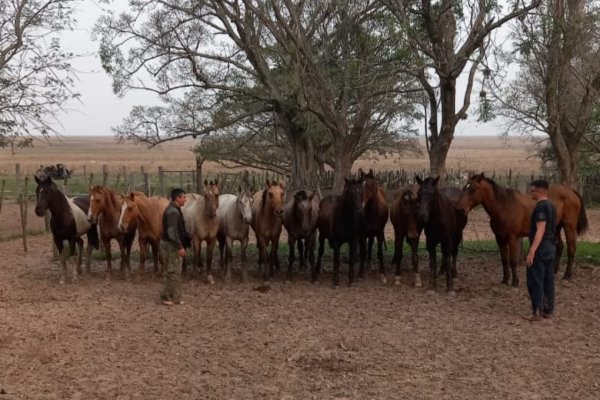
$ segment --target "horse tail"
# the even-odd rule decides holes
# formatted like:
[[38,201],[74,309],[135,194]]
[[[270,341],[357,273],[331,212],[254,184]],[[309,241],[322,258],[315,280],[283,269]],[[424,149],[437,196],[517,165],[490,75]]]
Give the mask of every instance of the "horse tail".
[[580,207],[577,224],[577,234],[581,234],[586,232],[589,226],[588,224],[588,220],[585,208],[584,202],[581,196],[577,191],[573,189],[573,191],[579,199]]
[[99,239],[98,228],[97,224],[92,224],[87,234],[88,241],[88,245],[97,250],[99,249]]

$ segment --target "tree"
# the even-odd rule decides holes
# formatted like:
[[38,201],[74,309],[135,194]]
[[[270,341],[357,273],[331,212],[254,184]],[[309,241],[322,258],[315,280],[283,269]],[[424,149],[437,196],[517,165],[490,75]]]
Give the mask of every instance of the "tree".
[[73,19],[73,0],[0,0],[0,147],[26,145],[31,144],[30,133],[48,134],[55,131],[51,123],[66,100],[77,95],[72,91],[74,74],[68,61],[73,55],[62,50],[58,36],[61,31],[72,27]]
[[[509,55],[508,61],[519,65],[519,72],[509,85],[496,85],[495,91],[497,114],[509,121],[509,127],[525,134],[544,133],[548,135],[551,157],[555,162],[562,183],[574,187],[579,185],[579,160],[583,143],[587,152],[595,147],[595,131],[597,127],[598,103],[600,99],[600,49],[598,45],[600,38],[600,10],[597,1],[588,2],[581,0],[549,0],[537,12],[522,19],[514,26],[513,38],[516,45],[515,52]],[[546,160],[549,154],[546,150]]]
[[[475,75],[486,53],[493,32],[509,21],[523,16],[540,5],[541,0],[533,0],[527,5],[520,1],[510,1],[509,12],[503,12],[503,8],[496,0],[470,0],[466,2],[457,2],[453,0],[382,0],[397,19],[399,25],[406,33],[413,57],[418,66],[413,72],[420,82],[427,96],[430,110],[428,144],[431,175],[446,175],[445,161],[459,121],[467,118]],[[468,69],[467,80],[462,105],[457,105],[457,81],[465,69]]]
[[[397,122],[401,114],[411,116],[412,109],[399,97],[396,83],[401,77],[390,69],[385,74],[363,61],[369,57],[368,51],[379,49],[366,47],[365,29],[356,30],[365,40],[351,42],[359,37],[345,33],[345,46],[356,44],[364,47],[360,56],[333,63],[338,55],[326,51],[339,51],[340,34],[336,27],[337,12],[343,9],[337,0],[294,2],[283,0],[256,1],[246,0],[225,0],[189,1],[162,0],[131,4],[131,11],[116,17],[106,16],[100,20],[96,30],[101,40],[101,56],[104,67],[112,76],[114,89],[118,94],[130,89],[141,89],[155,91],[166,101],[166,107],[137,107],[117,132],[118,137],[153,144],[182,137],[212,134],[230,138],[217,140],[212,144],[227,143],[234,136],[243,140],[261,133],[272,136],[280,133],[290,150],[289,165],[293,186],[314,187],[323,159],[333,155],[339,185],[355,159],[366,151],[365,146],[381,142],[383,137],[399,139],[403,137]],[[369,20],[356,13],[363,2],[350,2],[357,18],[363,25]],[[395,140],[388,146],[379,148],[389,151],[401,145],[405,140]],[[358,108],[358,92],[362,93],[361,102],[369,107]],[[372,92],[366,92],[371,82],[377,83]],[[348,129],[348,122],[355,119],[359,123]],[[326,96],[327,109],[321,95]]]

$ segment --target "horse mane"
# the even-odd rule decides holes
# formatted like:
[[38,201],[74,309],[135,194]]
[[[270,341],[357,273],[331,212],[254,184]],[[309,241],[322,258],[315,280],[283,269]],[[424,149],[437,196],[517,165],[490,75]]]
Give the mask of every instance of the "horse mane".
[[268,191],[268,188],[265,188],[263,191],[262,195],[261,210],[263,212],[265,211],[266,203],[266,199]]
[[506,203],[511,204],[515,201],[516,197],[515,195],[519,192],[514,189],[510,188],[506,188],[502,187],[490,178],[486,177],[481,178],[491,185],[493,190],[494,194],[499,201]]

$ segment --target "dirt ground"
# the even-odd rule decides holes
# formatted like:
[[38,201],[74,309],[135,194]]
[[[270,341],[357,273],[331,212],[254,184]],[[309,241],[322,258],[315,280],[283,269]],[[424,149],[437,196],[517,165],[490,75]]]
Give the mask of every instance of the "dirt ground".
[[[58,265],[51,258],[50,235],[29,237],[29,253],[24,254],[20,240],[0,241],[0,373],[0,399],[319,399],[598,399],[600,362],[599,268],[577,264],[573,280],[557,284],[557,314],[553,320],[531,324],[520,317],[529,313],[523,268],[519,272],[522,284],[517,290],[500,284],[501,270],[497,256],[462,256],[459,260],[458,296],[449,299],[440,285],[433,296],[421,288],[412,288],[405,272],[401,286],[382,285],[374,275],[352,287],[330,288],[331,276],[325,273],[319,286],[310,284],[301,276],[290,285],[278,278],[269,292],[256,291],[258,277],[243,285],[235,274],[233,283],[208,286],[199,280],[184,280],[184,305],[170,308],[157,304],[161,281],[150,277],[139,283],[126,282],[118,273],[110,282],[104,280],[104,261],[94,261],[91,275],[84,273],[77,284],[58,285]],[[476,232],[481,240],[489,233],[484,214],[473,215],[466,237]],[[598,227],[599,212],[590,211],[591,227]],[[426,260],[421,260],[422,280],[427,283]],[[7,212],[3,211],[0,221],[4,233]],[[587,241],[599,238],[592,231]],[[30,212],[31,221],[42,221]]]

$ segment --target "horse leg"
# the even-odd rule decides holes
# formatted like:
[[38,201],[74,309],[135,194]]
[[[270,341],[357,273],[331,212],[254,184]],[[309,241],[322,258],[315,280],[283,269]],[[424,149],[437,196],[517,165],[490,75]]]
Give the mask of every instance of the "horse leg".
[[394,264],[395,268],[395,284],[398,285],[400,284],[401,266],[401,262],[403,255],[403,243],[402,245],[403,238],[395,231],[394,240],[394,252],[392,260],[392,264]]
[[412,239],[407,239],[410,245],[411,249],[412,270],[413,274],[414,283],[414,287],[422,287],[422,284],[418,267],[418,261],[419,263],[418,254],[418,249],[419,237]]
[[153,269],[154,275],[159,275],[160,268],[159,253],[159,248],[158,250],[159,245],[156,241],[152,240],[149,242],[152,253],[153,261]]
[[106,240],[103,240],[104,247],[105,251],[105,255],[107,264],[107,267],[105,275],[105,279],[108,280],[111,278],[112,274],[112,259],[111,246],[110,239]]
[[84,242],[82,238],[78,237],[76,240],[77,247],[78,251],[77,264],[77,275],[81,275],[82,271],[81,267],[83,259],[83,250]]
[[263,237],[258,235],[256,235],[257,244],[258,252],[258,271],[259,275],[265,276],[264,263],[266,258],[265,255],[265,241]]
[[311,270],[311,272],[314,267],[315,263],[315,256],[314,251],[316,238],[316,234],[314,232],[307,240],[306,238],[306,243],[305,250],[307,254],[308,261],[310,265]]
[[86,249],[86,272],[87,274],[91,274],[91,254],[93,249],[88,237]]
[[[223,259],[223,250],[221,250],[221,259],[224,260],[223,268],[225,269],[225,278],[226,282],[230,282],[232,274],[232,264],[230,261],[229,254],[232,252],[233,240],[231,237],[226,237],[224,241],[225,251],[225,256]],[[245,249],[242,242],[242,251],[243,259],[245,256]],[[242,269],[244,268],[243,265],[244,260],[242,260]],[[220,248],[222,243],[219,243]]]
[[209,284],[213,285],[215,282],[213,278],[211,269],[212,267],[212,261],[213,253],[216,242],[216,237],[211,237],[213,238],[207,238],[206,242],[207,242],[206,254],[207,272],[207,280]]
[[333,244],[333,251],[334,255],[333,264],[333,286],[334,288],[339,286],[339,281],[340,259],[340,244],[336,242],[334,243]]
[[67,262],[71,267],[71,272],[70,270],[72,282],[75,283],[78,281],[77,264],[76,257],[75,259],[76,245],[76,240],[70,240],[69,243],[68,241],[69,245],[68,247],[69,251],[67,258]]
[[271,241],[271,247],[272,261],[276,271],[279,272],[280,268],[280,264],[278,255],[279,243],[279,235],[277,238]]
[[67,246],[65,246],[65,241],[62,242],[58,243],[57,242],[57,247],[59,250],[59,256],[61,267],[61,271],[59,279],[59,284],[63,286],[66,282],[67,268],[67,259],[66,261],[67,256],[66,252],[68,251]]
[[[139,250],[139,262],[137,274],[140,281],[143,277],[145,272],[145,263],[147,251],[148,244],[147,240],[144,239],[140,237],[138,238]],[[156,263],[154,272],[156,273]]]
[[442,244],[442,263],[444,266],[446,281],[448,295],[452,296],[455,295],[453,282],[451,261],[452,261],[453,246],[452,243]]
[[320,272],[323,253],[324,253],[324,247],[325,239],[324,235],[320,234],[318,240],[319,238],[319,243],[317,260],[311,272],[311,280],[313,283],[318,281],[318,276]]
[[[288,238],[288,244],[289,252],[288,261],[287,280],[290,281],[292,280],[293,270],[293,265],[295,258],[295,250],[296,240],[291,234]],[[301,239],[297,241],[300,248]]]
[[383,246],[385,238],[384,235],[383,231],[382,231],[378,234],[377,238],[378,254],[377,252],[378,257],[380,273],[380,277],[383,284],[387,284],[387,280],[385,272],[385,267],[383,257]]
[[[563,276],[563,279],[571,279],[573,272],[573,266],[576,250],[577,236],[574,228],[570,233],[565,229],[566,238],[567,244],[567,252],[568,256],[567,267]],[[558,244],[557,249],[556,256],[555,265],[559,265],[563,250],[561,247],[561,254],[558,253]],[[562,240],[560,243],[562,244]]]
[[348,242],[349,252],[349,256],[348,277],[348,281],[349,279],[348,286],[352,285],[355,281],[354,270],[354,264],[356,257],[356,255],[358,244],[356,240],[352,240]]
[[512,277],[512,287],[518,287],[519,283],[519,278],[517,272],[517,265],[519,254],[520,254],[519,249],[518,238],[512,238],[509,243],[510,266]]
[[225,271],[226,267],[226,254],[225,250],[226,246],[226,238],[225,238],[220,235],[217,237],[219,252],[219,261],[222,273]]
[[192,242],[193,256],[192,265],[189,272],[189,278],[193,280],[197,272],[200,268],[201,258],[201,244],[198,238],[194,236]]
[[429,283],[429,287],[428,291],[435,292],[436,284],[437,271],[436,252],[436,243],[432,241],[427,240],[426,246],[429,255],[430,277]]
[[246,253],[248,242],[249,241],[248,237],[246,237],[240,241],[241,243],[241,260],[242,278],[242,282],[244,282],[248,280],[247,271],[247,264],[246,259],[247,261]]
[[365,270],[366,252],[366,244],[367,238],[365,237],[359,237],[358,241],[359,251],[359,255],[360,261],[358,275],[359,279],[364,277]]
[[367,250],[367,262],[366,264],[367,268],[367,272],[369,272],[371,268],[372,253],[375,236],[373,235],[369,235],[368,239]]
[[122,239],[119,242],[120,254],[121,256],[120,267],[123,272],[124,269],[125,273],[125,278],[127,281],[130,280],[130,276],[129,257],[128,250],[126,245]]
[[305,242],[304,244],[305,239],[298,239],[297,241],[299,257],[299,267],[301,270],[305,270],[306,266],[305,247]]
[[508,242],[496,236],[496,241],[498,245],[500,251],[501,259],[503,270],[503,278],[501,283],[508,285],[510,273],[509,272],[509,247]]

